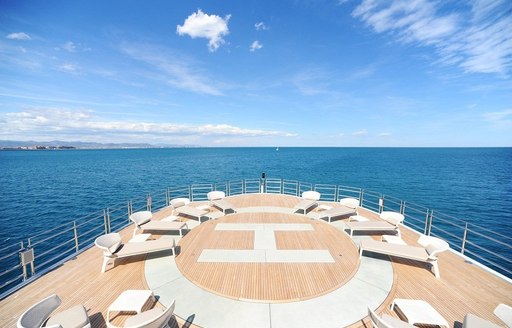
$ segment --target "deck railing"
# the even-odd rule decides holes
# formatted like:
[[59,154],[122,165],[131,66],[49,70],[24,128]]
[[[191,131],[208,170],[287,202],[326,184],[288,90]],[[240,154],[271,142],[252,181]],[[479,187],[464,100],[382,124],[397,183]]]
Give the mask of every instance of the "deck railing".
[[0,248],[0,299],[4,298],[21,287],[93,246],[94,240],[100,235],[121,230],[131,224],[128,217],[131,213],[144,210],[157,211],[169,205],[171,199],[181,197],[188,198],[192,201],[207,201],[207,193],[215,190],[224,191],[228,196],[256,193],[266,193],[299,196],[305,191],[314,190],[321,194],[321,201],[336,202],[342,198],[351,197],[359,199],[361,207],[379,213],[383,211],[393,211],[401,213],[405,216],[404,225],[421,233],[442,238],[449,242],[451,248],[512,279],[512,237],[505,235],[482,226],[467,222],[422,206],[373,191],[349,186],[328,184],[316,184],[292,180],[268,178],[238,180],[219,183],[205,183],[183,186],[169,187],[164,191],[151,194],[119,204],[46,230],[16,244],[4,245]]

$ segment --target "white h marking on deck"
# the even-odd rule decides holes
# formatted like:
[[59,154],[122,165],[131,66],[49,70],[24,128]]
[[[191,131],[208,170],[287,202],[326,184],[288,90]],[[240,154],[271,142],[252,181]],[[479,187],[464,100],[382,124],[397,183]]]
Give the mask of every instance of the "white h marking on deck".
[[314,231],[312,224],[254,224],[232,223],[218,223],[215,228],[216,231],[254,231],[254,250],[212,249],[204,249],[198,259],[198,262],[217,262],[221,263],[225,262],[234,263],[333,263],[335,262],[328,250],[277,250],[275,235],[275,231]]

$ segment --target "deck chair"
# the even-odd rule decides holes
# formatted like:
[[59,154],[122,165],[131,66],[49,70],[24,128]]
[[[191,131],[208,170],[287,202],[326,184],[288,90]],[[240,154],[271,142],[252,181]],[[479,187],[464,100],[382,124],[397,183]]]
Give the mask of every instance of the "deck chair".
[[345,229],[350,229],[350,236],[352,237],[354,231],[389,231],[397,233],[398,237],[400,234],[399,225],[404,221],[404,215],[394,212],[389,212],[385,211],[380,214],[380,218],[384,221],[361,221],[349,222],[345,223]]
[[218,208],[223,211],[224,215],[225,215],[228,210],[234,213],[236,213],[235,206],[225,199],[225,193],[222,191],[212,191],[207,194],[207,195],[210,205]]
[[146,254],[168,250],[172,250],[175,256],[175,239],[162,238],[155,240],[143,241],[145,242],[129,243],[123,244],[120,235],[117,233],[109,233],[96,238],[95,245],[99,248],[103,250],[103,262],[101,272],[104,273],[108,264],[112,259],[113,263],[115,267],[115,260],[119,258],[129,257],[139,255]]
[[144,230],[163,231],[179,231],[180,236],[184,235],[183,234],[183,229],[188,229],[188,225],[184,222],[174,221],[164,221],[152,220],[152,213],[149,211],[141,211],[131,214],[129,217],[132,222],[134,222],[135,226],[133,233],[134,237],[139,230],[144,231]]
[[472,314],[468,313],[469,314],[466,314],[463,321],[462,328],[500,328],[500,326],[493,323],[489,321]]
[[331,222],[333,218],[337,217],[353,215],[357,214],[357,209],[359,205],[359,200],[352,198],[343,198],[338,201],[341,206],[333,207],[324,211],[319,212],[315,213],[313,218],[318,219],[327,218],[328,222]]
[[373,325],[373,327],[382,328],[414,328],[415,326],[396,318],[386,314],[383,314],[380,318],[369,306],[368,308],[368,315]]
[[495,308],[494,313],[497,317],[501,319],[508,327],[512,327],[512,307],[508,305],[501,303]]
[[415,246],[396,244],[378,241],[372,239],[362,240],[359,245],[360,257],[362,257],[363,251],[365,251],[382,254],[429,263],[433,267],[435,277],[440,279],[440,274],[438,264],[438,254],[449,249],[449,244],[444,240],[434,237],[428,237],[428,243],[424,242],[424,240],[420,240],[423,236],[418,239],[418,243],[427,246]]
[[307,191],[302,193],[302,199],[299,203],[294,206],[294,212],[302,211],[304,215],[306,214],[308,209],[318,204],[319,203],[317,203],[321,196],[319,192],[313,191]]
[[175,300],[173,300],[171,305],[165,309],[158,308],[154,308],[150,310],[142,312],[136,315],[128,317],[125,321],[123,327],[128,328],[159,328],[170,327],[169,322],[173,314],[175,307]]
[[[496,328],[501,327],[489,321],[479,317],[473,314],[468,313],[464,318],[462,328],[483,328],[481,327],[490,328]],[[494,314],[508,327],[512,327],[512,307],[505,304],[500,304],[494,309]]]
[[187,198],[175,198],[170,201],[170,205],[173,209],[173,213],[175,212],[182,215],[185,215],[196,218],[197,218],[200,222],[202,217],[206,217],[209,219],[211,218],[206,215],[210,211],[199,209],[197,208],[189,205],[191,201]]
[[58,295],[54,294],[35,304],[25,311],[19,318],[17,322],[17,328],[37,328],[41,327],[62,328],[72,327],[75,328],[90,328],[91,326],[87,313],[83,305],[77,305],[57,314],[50,316],[52,312],[60,306],[61,300]]

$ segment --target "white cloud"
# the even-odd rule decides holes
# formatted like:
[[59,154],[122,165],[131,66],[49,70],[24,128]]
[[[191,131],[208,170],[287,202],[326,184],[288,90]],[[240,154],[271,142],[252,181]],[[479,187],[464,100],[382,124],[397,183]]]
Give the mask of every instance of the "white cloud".
[[192,38],[205,38],[209,40],[208,46],[210,52],[216,51],[220,45],[225,43],[223,36],[229,34],[228,23],[231,15],[224,16],[225,18],[215,15],[210,15],[203,13],[199,8],[197,12],[192,14],[185,20],[183,25],[177,25],[177,33],[180,35],[188,35]]
[[202,94],[215,95],[223,95],[217,83],[208,78],[207,74],[199,69],[197,63],[191,62],[190,58],[180,57],[180,56],[160,47],[150,45],[138,44],[134,45],[130,44],[122,44],[121,50],[132,58],[150,65],[155,70],[159,73],[156,77],[154,74],[148,74],[155,78],[161,80],[170,85],[177,88]]
[[368,131],[366,129],[362,129],[358,131],[352,133],[353,136],[366,136],[368,135]]
[[292,79],[291,83],[296,87],[301,94],[309,96],[324,95],[334,95],[337,93],[331,90],[331,84],[334,80],[330,73],[323,69],[319,68],[305,68],[305,69],[296,74]]
[[0,114],[0,136],[9,136],[22,139],[35,138],[43,131],[46,135],[58,138],[62,136],[89,136],[94,137],[105,136],[104,141],[108,141],[106,136],[120,140],[125,140],[129,137],[133,138],[157,140],[167,140],[171,137],[210,136],[239,137],[247,138],[256,137],[294,137],[296,134],[281,131],[244,128],[227,124],[215,124],[193,125],[174,123],[161,123],[134,121],[115,121],[103,120],[97,117],[89,110],[76,110],[44,108]]
[[502,110],[504,111],[494,112],[488,112],[483,114],[483,116],[484,120],[493,124],[498,125],[512,125],[512,109]]
[[255,23],[255,25],[254,25],[257,31],[258,30],[268,30],[269,28],[262,22],[257,22],[259,23]]
[[451,10],[451,14],[442,14],[445,2],[441,1],[432,2],[427,0],[396,0],[392,1],[370,0],[363,0],[355,9],[352,14],[356,18],[360,19],[377,33],[387,33],[396,38],[398,42],[417,43],[422,46],[431,46],[435,48],[442,63],[450,65],[457,65],[465,71],[475,73],[494,73],[505,75],[509,72],[512,65],[512,18],[510,14],[510,6],[505,0],[475,0],[468,3],[454,4],[463,7],[458,10]]
[[258,41],[257,40],[253,42],[250,47],[250,51],[253,52],[262,48],[264,46],[258,42],[260,41]]
[[69,73],[76,73],[77,71],[77,66],[73,64],[69,63],[66,63],[59,66],[58,65],[58,70]]
[[391,135],[391,133],[387,132],[384,132],[380,133],[376,136],[381,137],[390,137]]
[[76,45],[71,41],[66,42],[63,46],[63,48],[69,52],[73,53],[76,52]]
[[18,32],[16,33],[12,33],[6,36],[6,38],[13,40],[23,40],[21,41],[31,40],[32,38],[27,34],[23,32]]

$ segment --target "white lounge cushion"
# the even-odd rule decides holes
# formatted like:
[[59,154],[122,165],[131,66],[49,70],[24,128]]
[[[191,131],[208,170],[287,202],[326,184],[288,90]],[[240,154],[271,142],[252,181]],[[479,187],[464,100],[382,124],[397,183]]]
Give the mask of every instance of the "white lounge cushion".
[[138,226],[139,226],[150,221],[152,218],[152,213],[149,211],[140,211],[138,212],[132,213],[129,217],[131,221],[132,221]]
[[319,200],[321,196],[319,192],[313,191],[307,191],[302,193],[302,198],[312,200],[317,201]]
[[218,200],[224,198],[225,198],[225,193],[222,191],[212,191],[207,194],[207,196],[208,200],[212,201],[213,200]]
[[405,218],[404,215],[396,212],[388,211],[384,211],[380,214],[380,218],[394,225],[397,225],[403,222]]
[[32,306],[23,313],[20,317],[17,322],[17,328],[24,328],[41,327],[53,311],[61,304],[61,300],[58,296],[54,294],[40,301]]
[[45,326],[59,326],[63,328],[79,328],[87,326],[89,323],[89,319],[86,310],[83,305],[77,305],[55,315],[50,317]]
[[356,209],[359,205],[359,200],[354,198],[343,198],[339,200],[339,203],[344,206],[354,209]]
[[117,233],[108,233],[110,234],[106,234],[99,237],[95,240],[95,245],[100,248],[110,253],[111,254],[115,253],[119,248],[122,243],[120,235]]
[[191,201],[187,198],[175,198],[170,201],[170,205],[174,208],[176,208],[184,206],[189,204],[190,202]]

